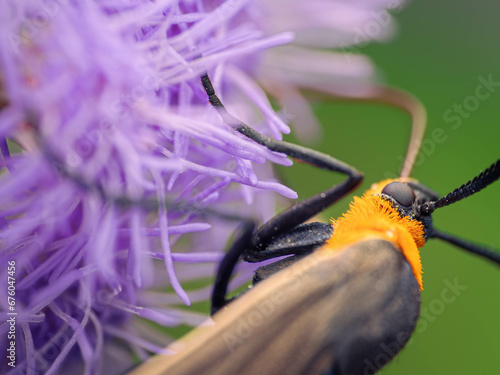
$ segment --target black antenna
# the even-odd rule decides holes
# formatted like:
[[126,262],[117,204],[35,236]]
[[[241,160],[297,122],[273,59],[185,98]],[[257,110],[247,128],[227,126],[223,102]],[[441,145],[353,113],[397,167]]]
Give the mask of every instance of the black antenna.
[[[426,202],[419,207],[420,214],[425,215],[430,215],[435,209],[446,206],[466,198],[480,191],[500,178],[500,160],[498,160],[483,172],[457,189],[443,197],[435,201]],[[438,230],[434,228],[430,228],[429,237],[440,239],[486,259],[500,266],[500,253],[493,249],[482,246],[469,242],[450,234]]]
[[500,178],[500,159],[499,159],[487,169],[474,178],[452,192],[441,198],[436,201],[426,202],[420,206],[419,210],[422,215],[430,215],[435,209],[446,206],[466,198],[482,190],[486,187]]

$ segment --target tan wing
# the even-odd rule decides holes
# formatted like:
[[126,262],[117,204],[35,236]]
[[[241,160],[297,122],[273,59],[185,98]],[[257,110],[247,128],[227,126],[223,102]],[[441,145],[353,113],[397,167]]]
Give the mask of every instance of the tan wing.
[[[334,369],[336,374],[362,374],[368,368],[373,368],[370,373],[386,364],[407,341],[415,326],[420,307],[420,295],[417,283],[408,264],[400,252],[389,242],[377,239],[371,239],[350,246],[336,254],[314,253],[257,285],[214,317],[216,324],[211,327],[197,329],[169,349],[178,350],[178,354],[167,356],[157,356],[129,374],[210,375],[229,375],[316,374],[323,375]],[[384,354],[387,360],[380,362],[380,354]]]

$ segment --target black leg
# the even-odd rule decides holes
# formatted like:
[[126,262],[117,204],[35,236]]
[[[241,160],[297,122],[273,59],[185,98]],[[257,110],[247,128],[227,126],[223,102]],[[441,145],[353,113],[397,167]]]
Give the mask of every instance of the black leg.
[[486,247],[469,242],[450,234],[433,229],[428,237],[434,238],[438,238],[463,249],[469,252],[477,255],[489,260],[498,265],[500,265],[500,252],[494,250]]
[[248,222],[244,224],[242,232],[238,238],[235,241],[221,262],[218,268],[211,299],[211,315],[215,314],[220,309],[225,306],[228,302],[226,298],[227,287],[234,268],[241,255],[246,248],[247,249],[256,226],[254,222]]
[[269,243],[267,247],[263,249],[253,249],[251,242],[256,226],[254,222],[246,222],[241,233],[230,248],[221,262],[218,268],[211,299],[211,314],[214,314],[232,300],[226,298],[228,284],[236,264],[241,256],[244,255],[243,260],[250,262],[257,262],[287,255],[291,256],[266,266],[261,267],[255,271],[252,283],[254,284],[270,276],[281,269],[285,268],[299,259],[310,254],[318,247],[322,245],[332,234],[333,229],[329,224],[320,222],[309,223],[303,224],[293,228]]
[[224,122],[231,126],[237,131],[249,138],[273,151],[284,153],[293,158],[319,168],[341,173],[347,175],[347,180],[324,191],[293,205],[263,225],[257,230],[252,238],[252,247],[257,251],[278,236],[311,218],[351,192],[362,182],[363,175],[352,167],[326,154],[304,147],[282,141],[277,141],[264,136],[240,121],[228,112],[216,94],[209,77],[206,73],[201,78],[202,83],[211,104],[218,112]]
[[[363,178],[362,174],[352,167],[326,154],[304,147],[282,141],[278,141],[264,136],[237,119],[228,112],[216,94],[208,74],[201,76],[202,83],[211,104],[217,111],[224,122],[243,135],[273,151],[282,153],[318,168],[341,173],[347,175],[347,180],[300,202],[296,203],[273,218],[255,231],[255,225],[246,225],[242,234],[231,247],[219,267],[212,296],[212,304],[211,313],[213,314],[228,303],[226,296],[228,282],[239,257],[244,254],[247,261],[259,261],[289,254],[306,254],[323,243],[331,234],[331,228],[328,224],[312,223],[312,231],[307,230],[304,234],[303,227],[298,226],[325,209],[348,194],[360,184]],[[290,243],[299,244],[290,247]]]
[[256,249],[262,248],[268,243],[286,231],[304,222],[314,216],[345,196],[355,189],[362,182],[362,175],[357,176],[351,176],[345,181],[325,191],[304,200],[293,205],[262,225],[256,232],[252,239],[252,243]]

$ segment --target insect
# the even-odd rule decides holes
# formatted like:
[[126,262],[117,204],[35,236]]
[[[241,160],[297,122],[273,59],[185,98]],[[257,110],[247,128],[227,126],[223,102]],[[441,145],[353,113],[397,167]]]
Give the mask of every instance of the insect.
[[[199,329],[170,348],[179,352],[171,357],[157,357],[139,368],[143,373],[194,374],[333,374],[338,375],[375,373],[396,355],[408,341],[415,328],[420,313],[421,293],[423,286],[419,250],[429,238],[438,238],[500,265],[500,254],[438,230],[434,227],[431,216],[434,211],[475,194],[500,178],[500,160],[473,179],[443,197],[415,180],[405,177],[376,183],[361,197],[356,197],[345,215],[332,223],[305,222],[358,187],[364,176],[353,168],[325,154],[296,145],[266,138],[229,114],[215,93],[207,74],[201,80],[211,103],[225,122],[239,132],[273,151],[281,152],[317,167],[345,174],[348,179],[322,192],[295,204],[259,227],[248,221],[219,266],[212,297],[212,311],[216,325]],[[233,300],[227,300],[227,286],[237,261],[257,262],[287,256],[257,269],[253,278],[253,288]]]

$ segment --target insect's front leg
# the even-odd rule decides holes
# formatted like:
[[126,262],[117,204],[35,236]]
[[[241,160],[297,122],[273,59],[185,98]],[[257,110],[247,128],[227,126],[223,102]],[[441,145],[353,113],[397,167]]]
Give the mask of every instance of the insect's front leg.
[[[347,175],[346,180],[326,190],[293,205],[279,214],[263,225],[254,232],[250,230],[252,226],[246,225],[243,233],[233,245],[219,268],[212,298],[212,314],[227,303],[225,296],[228,282],[239,256],[243,253],[247,261],[259,261],[285,255],[309,252],[315,247],[322,244],[331,235],[332,229],[328,224],[317,223],[309,227],[299,226],[354,190],[362,181],[363,175],[354,168],[326,154],[305,147],[282,141],[278,141],[264,136],[228,113],[221,101],[216,94],[208,74],[201,76],[202,83],[210,102],[220,115],[224,122],[243,135],[273,151],[283,153],[293,158],[318,168],[341,173]],[[288,244],[298,236],[306,242],[305,246],[299,246],[300,250]]]
[[363,181],[363,175],[353,167],[336,159],[331,156],[315,150],[283,141],[279,141],[266,137],[228,113],[222,102],[216,94],[208,74],[201,76],[202,84],[208,96],[209,101],[219,114],[224,122],[246,137],[264,146],[270,150],[282,153],[318,168],[341,173],[347,175],[347,180],[313,196],[295,204],[279,214],[259,228],[252,238],[252,248],[263,248],[269,242],[281,234],[286,232],[321,212],[352,191]]

